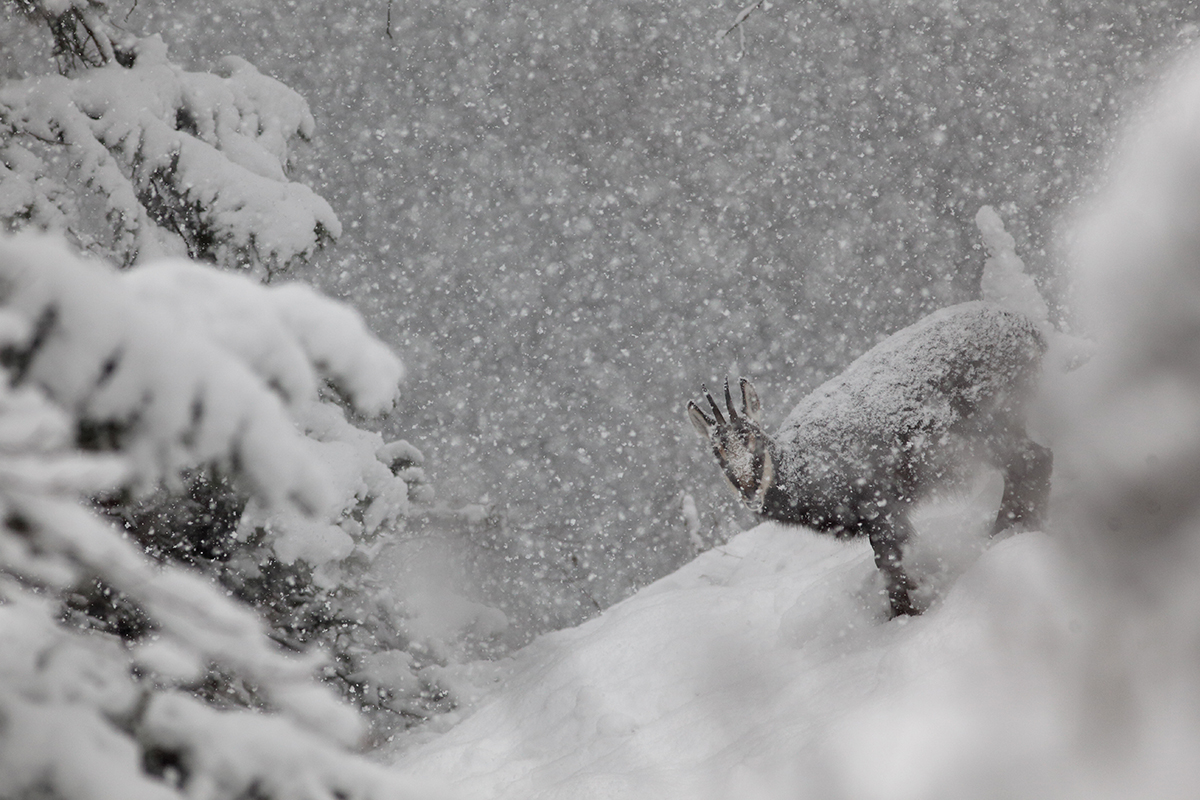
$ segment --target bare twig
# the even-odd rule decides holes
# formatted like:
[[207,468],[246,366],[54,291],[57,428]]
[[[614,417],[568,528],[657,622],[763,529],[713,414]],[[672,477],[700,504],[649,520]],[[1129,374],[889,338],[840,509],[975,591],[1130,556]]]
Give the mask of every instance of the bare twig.
[[113,63],[116,59],[115,50],[101,18],[89,10],[80,10],[78,16],[81,24],[96,48],[102,65]]
[[717,41],[721,41],[736,29],[740,27],[750,15],[764,4],[765,0],[754,0],[750,4],[744,7],[737,15],[732,25],[720,35]]

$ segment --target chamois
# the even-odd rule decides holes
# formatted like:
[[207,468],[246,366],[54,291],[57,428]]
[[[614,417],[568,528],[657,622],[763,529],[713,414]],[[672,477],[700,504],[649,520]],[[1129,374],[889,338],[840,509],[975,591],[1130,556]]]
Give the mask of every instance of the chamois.
[[740,380],[741,410],[737,410],[726,380],[724,410],[702,386],[712,417],[693,401],[688,404],[689,417],[700,435],[710,444],[730,484],[751,509],[765,518],[808,526],[841,537],[868,536],[878,568],[885,574],[892,616],[919,614],[909,595],[915,587],[902,566],[903,548],[911,533],[908,510],[937,487],[952,483],[969,463],[991,463],[1004,474],[1004,493],[992,534],[1011,526],[1038,526],[1048,503],[1052,453],[1026,435],[1024,408],[1039,375],[1046,342],[1037,325],[1025,315],[991,303],[976,301],[943,308],[884,340],[801,401],[772,438],[762,429],[760,398],[746,378]]

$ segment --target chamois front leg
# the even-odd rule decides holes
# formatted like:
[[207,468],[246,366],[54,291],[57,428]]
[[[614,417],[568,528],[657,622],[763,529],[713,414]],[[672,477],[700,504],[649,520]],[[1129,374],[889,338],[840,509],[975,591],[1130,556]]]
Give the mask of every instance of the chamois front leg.
[[886,512],[872,519],[862,521],[859,526],[867,535],[873,550],[877,567],[885,576],[892,618],[902,615],[916,615],[921,612],[912,604],[911,593],[916,587],[904,570],[902,563],[903,549],[911,534],[911,526],[902,512]]
[[752,510],[762,513],[763,498],[774,482],[775,469],[772,440],[760,426],[760,401],[752,385],[744,378],[739,381],[742,403],[740,414],[735,407],[727,380],[724,387],[725,413],[709,392],[702,385],[702,391],[711,411],[712,417],[693,401],[687,405],[690,420],[699,434],[710,446],[732,488]]

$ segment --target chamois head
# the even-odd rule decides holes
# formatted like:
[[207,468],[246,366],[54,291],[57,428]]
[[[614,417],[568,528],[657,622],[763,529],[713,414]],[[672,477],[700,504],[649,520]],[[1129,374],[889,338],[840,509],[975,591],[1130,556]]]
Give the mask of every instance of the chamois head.
[[724,388],[728,422],[717,402],[702,385],[702,390],[711,408],[712,418],[693,401],[688,402],[689,418],[700,435],[711,447],[722,468],[724,474],[733,489],[753,511],[761,511],[764,497],[774,480],[774,463],[770,439],[760,426],[761,403],[756,392],[744,377],[739,382],[742,398],[741,414],[735,409],[727,379]]

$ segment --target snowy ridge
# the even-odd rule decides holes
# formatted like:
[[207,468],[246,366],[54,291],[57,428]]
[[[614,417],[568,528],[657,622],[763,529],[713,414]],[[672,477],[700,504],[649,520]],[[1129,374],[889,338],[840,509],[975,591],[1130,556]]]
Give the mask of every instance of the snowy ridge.
[[[1015,577],[1027,590],[1021,618],[1039,619],[1038,629],[1061,632],[1068,621],[1053,610],[1056,592],[1041,579],[1038,563],[1053,548],[1036,533],[1007,540],[986,553],[938,605],[921,617],[886,621],[869,544],[845,542],[769,522],[743,534],[577,628],[544,636],[515,657],[505,687],[457,728],[432,743],[402,755],[395,764],[415,774],[451,776],[467,797],[536,800],[564,798],[651,798],[767,800],[804,797],[883,799],[931,797],[929,777],[914,773],[884,742],[894,728],[902,728],[903,753],[946,760],[977,757],[975,740],[939,739],[945,719],[922,720],[924,709],[906,708],[883,729],[875,716],[955,677],[965,666],[993,670],[1006,642],[990,607]],[[953,683],[931,699],[949,702],[959,697]],[[861,764],[868,741],[876,754],[873,769]],[[961,506],[954,524],[963,524],[971,509]]]

